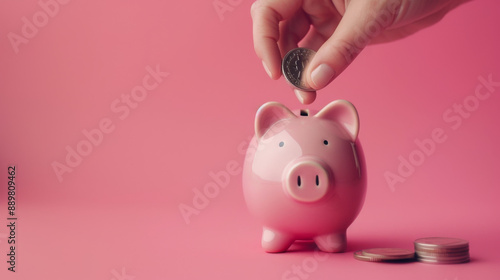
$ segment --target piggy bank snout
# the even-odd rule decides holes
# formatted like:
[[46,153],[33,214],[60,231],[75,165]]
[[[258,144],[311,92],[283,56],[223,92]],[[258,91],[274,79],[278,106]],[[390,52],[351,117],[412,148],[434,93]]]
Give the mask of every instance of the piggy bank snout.
[[313,158],[301,158],[290,163],[284,172],[283,185],[285,192],[291,197],[297,201],[302,202],[311,202],[318,201],[326,195],[330,184],[329,172],[325,164]]

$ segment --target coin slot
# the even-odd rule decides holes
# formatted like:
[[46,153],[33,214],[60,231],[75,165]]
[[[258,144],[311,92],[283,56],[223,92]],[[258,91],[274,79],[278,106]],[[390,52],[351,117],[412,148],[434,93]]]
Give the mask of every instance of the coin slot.
[[309,114],[309,110],[305,109],[301,109],[303,110],[300,110],[300,116],[308,116]]

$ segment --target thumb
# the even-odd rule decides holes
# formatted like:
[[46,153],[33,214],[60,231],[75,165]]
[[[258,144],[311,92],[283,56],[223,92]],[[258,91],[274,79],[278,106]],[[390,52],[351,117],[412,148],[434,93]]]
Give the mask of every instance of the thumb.
[[396,12],[399,8],[396,1],[351,0],[348,5],[344,14],[336,29],[330,37],[318,50],[308,67],[306,74],[306,78],[309,85],[316,90],[323,88],[327,85],[347,67],[371,40],[392,24],[396,15]]

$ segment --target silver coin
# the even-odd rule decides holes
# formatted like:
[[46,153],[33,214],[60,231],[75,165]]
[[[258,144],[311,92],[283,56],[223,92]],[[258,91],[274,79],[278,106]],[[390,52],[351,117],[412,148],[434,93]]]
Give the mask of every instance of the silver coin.
[[413,259],[415,255],[413,251],[405,249],[397,248],[374,248],[370,249],[366,249],[362,251],[365,256],[376,258],[384,260],[404,260]]
[[468,253],[469,251],[468,245],[467,247],[459,248],[424,248],[416,246],[415,249],[416,252],[426,253],[441,254],[453,254]]
[[314,89],[310,87],[305,83],[303,75],[304,71],[314,55],[317,53],[311,49],[303,48],[296,48],[289,51],[284,57],[282,63],[282,71],[285,78],[291,85],[301,90],[306,91],[314,91]]
[[446,261],[459,261],[465,259],[469,259],[470,257],[467,253],[466,255],[460,256],[426,256],[418,255],[417,259],[420,260],[425,260]]
[[383,259],[374,257],[366,256],[361,249],[360,251],[358,251],[354,252],[354,258],[361,261],[376,262],[380,262],[384,261]]
[[437,258],[451,258],[458,257],[469,256],[469,252],[467,249],[467,251],[447,252],[434,252],[420,251],[416,251],[416,253],[418,257]]
[[466,256],[462,258],[450,259],[436,259],[422,258],[418,257],[417,259],[419,262],[437,264],[453,264],[469,262],[470,260],[469,256]]
[[421,249],[440,250],[463,250],[468,249],[469,243],[465,240],[456,238],[438,237],[429,237],[427,238],[421,238],[414,241],[415,249],[417,250]]

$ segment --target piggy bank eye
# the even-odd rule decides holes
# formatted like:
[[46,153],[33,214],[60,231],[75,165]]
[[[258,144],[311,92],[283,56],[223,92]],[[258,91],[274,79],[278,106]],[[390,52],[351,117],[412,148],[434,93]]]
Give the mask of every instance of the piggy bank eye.
[[326,140],[324,140],[323,143],[324,145],[328,145],[328,141]]
[[279,147],[283,147],[284,146],[284,142],[282,141],[280,142],[279,143]]

